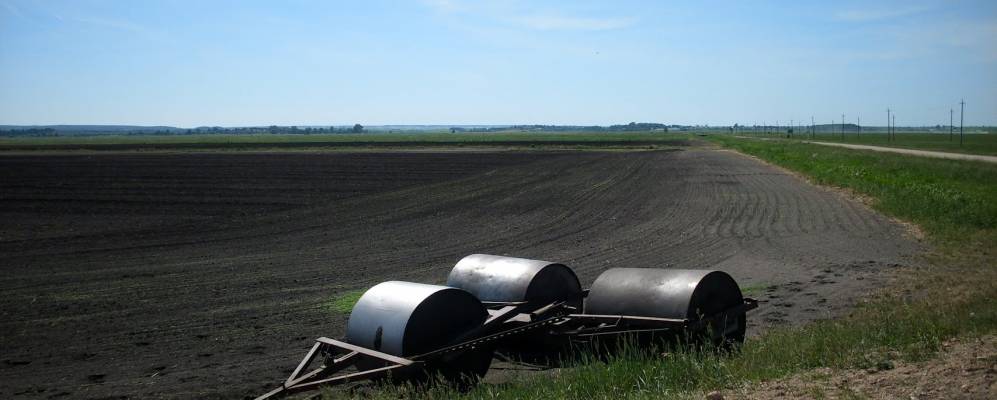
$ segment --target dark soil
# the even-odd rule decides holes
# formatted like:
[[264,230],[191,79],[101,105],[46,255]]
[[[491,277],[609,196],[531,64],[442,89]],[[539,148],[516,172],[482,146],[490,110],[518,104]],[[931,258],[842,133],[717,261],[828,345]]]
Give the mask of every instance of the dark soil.
[[601,271],[614,266],[710,268],[728,270],[763,306],[749,316],[751,330],[833,316],[882,283],[882,270],[903,263],[917,248],[899,225],[836,193],[816,188],[787,173],[730,152],[694,149],[681,151],[607,152],[183,153],[175,154],[1,155],[0,165],[0,398],[240,398],[261,394],[284,380],[316,336],[341,336],[347,316],[326,306],[335,295],[389,280],[443,283],[452,265],[464,255],[479,252],[556,260],[572,266],[587,286]]

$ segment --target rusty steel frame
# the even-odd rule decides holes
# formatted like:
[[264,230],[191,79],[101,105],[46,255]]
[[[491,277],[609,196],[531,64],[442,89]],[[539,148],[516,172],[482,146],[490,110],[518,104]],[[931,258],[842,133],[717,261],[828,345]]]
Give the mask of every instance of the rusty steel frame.
[[[394,371],[409,368],[416,368],[421,366],[422,362],[408,359],[354,345],[333,339],[322,337],[319,338],[293,372],[281,386],[256,398],[256,400],[261,400],[292,393],[312,389],[320,385],[345,383],[356,380],[376,379],[387,375]],[[390,364],[384,367],[329,377],[329,376],[356,364],[360,359],[365,357],[374,358]],[[324,364],[306,373],[301,373],[312,364],[316,357],[322,354],[334,355],[335,348],[346,353],[336,358],[326,358]]]
[[678,329],[689,330],[699,329],[711,324],[717,325],[719,321],[725,321],[729,315],[743,314],[758,307],[758,302],[750,298],[744,298],[742,303],[716,313],[711,316],[694,320],[624,315],[569,314],[565,316],[565,325],[574,325],[576,329],[551,332],[552,335],[557,335],[581,337],[588,337],[621,334],[659,332]]
[[[758,307],[758,301],[745,297],[742,303],[709,316],[693,320],[625,315],[600,315],[571,313],[577,310],[563,301],[544,304],[535,304],[528,302],[488,302],[489,317],[481,326],[460,336],[451,345],[407,358],[389,354],[325,337],[318,338],[301,362],[281,386],[255,399],[262,400],[297,392],[313,389],[320,385],[331,385],[347,383],[352,381],[376,379],[409,369],[423,368],[426,362],[442,359],[543,327],[550,327],[548,334],[584,338],[609,335],[695,329],[720,321],[726,321],[727,316],[742,314]],[[330,376],[357,364],[363,357],[376,359],[388,364],[384,367]],[[326,355],[324,364],[306,373],[301,373],[310,366],[319,355]],[[509,324],[511,320],[522,324]]]
[[[402,370],[421,367],[426,361],[434,360],[455,353],[473,349],[489,342],[550,323],[551,319],[543,320],[523,326],[496,332],[504,322],[530,308],[528,303],[504,306],[489,318],[479,327],[463,335],[457,339],[455,344],[409,358],[400,357],[325,337],[319,338],[289,377],[281,386],[256,398],[256,400],[263,400],[301,391],[309,390],[321,385],[341,384],[358,380],[377,379]],[[383,361],[388,366],[329,377],[331,375],[357,364],[363,356]],[[302,374],[320,354],[335,355],[338,351],[346,354],[333,359],[326,357],[325,364],[306,373]],[[549,309],[561,303],[553,303],[540,308]]]

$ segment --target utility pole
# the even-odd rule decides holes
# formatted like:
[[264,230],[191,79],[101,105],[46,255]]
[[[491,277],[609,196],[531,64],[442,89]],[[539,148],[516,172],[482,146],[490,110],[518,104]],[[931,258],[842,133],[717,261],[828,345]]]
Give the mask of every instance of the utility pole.
[[815,139],[815,133],[816,135],[815,129],[815,125],[814,118],[812,115],[811,120],[811,138],[814,139]]
[[891,139],[891,135],[890,120],[890,110],[888,107],[887,112],[887,122],[888,122],[887,127],[888,139],[888,143]]
[[953,133],[954,129],[953,122],[953,109],[950,108],[950,139],[949,137],[950,143],[953,139]]
[[896,137],[895,136],[896,131],[895,112],[892,117],[893,119],[893,139],[894,143],[896,141]]
[[845,116],[846,115],[842,114],[841,133],[841,138],[843,142],[844,140],[844,122]]
[[965,105],[964,99],[960,101],[960,146],[964,145],[963,144],[963,139],[964,135],[963,132],[964,110],[964,103]]
[[856,134],[857,140],[860,136],[861,132],[861,122],[860,117],[857,117],[857,136]]

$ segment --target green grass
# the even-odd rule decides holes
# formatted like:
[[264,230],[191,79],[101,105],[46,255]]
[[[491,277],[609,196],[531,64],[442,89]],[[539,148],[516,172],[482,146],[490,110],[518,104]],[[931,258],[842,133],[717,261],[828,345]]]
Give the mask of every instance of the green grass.
[[398,142],[434,144],[482,144],[508,142],[549,142],[568,141],[573,142],[642,141],[687,140],[689,136],[684,134],[657,132],[543,132],[449,133],[432,132],[424,133],[383,133],[349,134],[285,135],[254,134],[250,135],[214,134],[188,135],[133,135],[71,136],[47,137],[0,137],[0,146],[10,148],[34,146],[99,145],[215,145],[266,144],[282,145],[298,143],[306,144],[369,143],[380,144]]
[[[958,131],[956,131],[954,138],[950,140],[948,133],[899,133],[895,135],[895,140],[891,142],[885,133],[865,133],[858,135],[853,132],[846,132],[843,140],[840,134],[821,133],[812,139],[806,135],[794,135],[793,140],[809,140],[827,142],[856,144],[950,152],[987,155],[997,155],[997,134],[966,134],[963,142],[960,146]],[[764,134],[758,135],[748,133],[741,136],[776,138],[785,138],[785,135]]]
[[353,307],[365,291],[363,290],[353,290],[337,294],[324,304],[324,308],[330,311],[338,313],[347,314],[351,312]]
[[[997,333],[997,266],[992,255],[997,229],[997,167],[989,164],[878,154],[782,141],[741,140],[728,137],[713,137],[719,143],[807,175],[817,183],[848,188],[871,198],[876,209],[924,226],[929,241],[942,251],[927,253],[918,267],[904,269],[890,289],[867,297],[849,316],[799,327],[775,329],[761,337],[749,339],[737,354],[675,349],[663,352],[631,349],[605,362],[582,358],[572,367],[548,373],[524,374],[502,384],[477,386],[464,394],[443,386],[424,389],[384,385],[369,392],[372,398],[402,398],[533,399],[589,398],[602,399],[701,398],[706,390],[732,390],[764,380],[776,379],[825,367],[844,369],[890,369],[895,362],[929,360],[948,338]],[[323,396],[332,399],[345,394],[329,390]]]
[[768,284],[761,283],[761,284],[748,285],[740,287],[742,294],[749,297],[756,296],[761,294],[767,290],[772,286]]

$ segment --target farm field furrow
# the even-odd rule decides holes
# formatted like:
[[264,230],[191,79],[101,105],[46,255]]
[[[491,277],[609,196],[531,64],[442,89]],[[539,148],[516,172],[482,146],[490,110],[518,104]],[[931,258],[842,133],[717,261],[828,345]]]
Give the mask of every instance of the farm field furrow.
[[749,332],[838,315],[885,279],[880,272],[906,264],[919,248],[900,225],[836,193],[807,184],[795,176],[733,152],[694,147],[685,150],[618,152],[502,152],[156,153],[152,154],[0,155],[0,311],[0,349],[0,397],[139,398],[239,398],[264,392],[285,378],[315,337],[340,335],[348,317],[328,305],[336,296],[390,279],[442,284],[455,261],[471,253],[490,253],[562,261],[574,267],[585,286],[610,267],[714,268],[729,271],[763,306],[749,317]]

